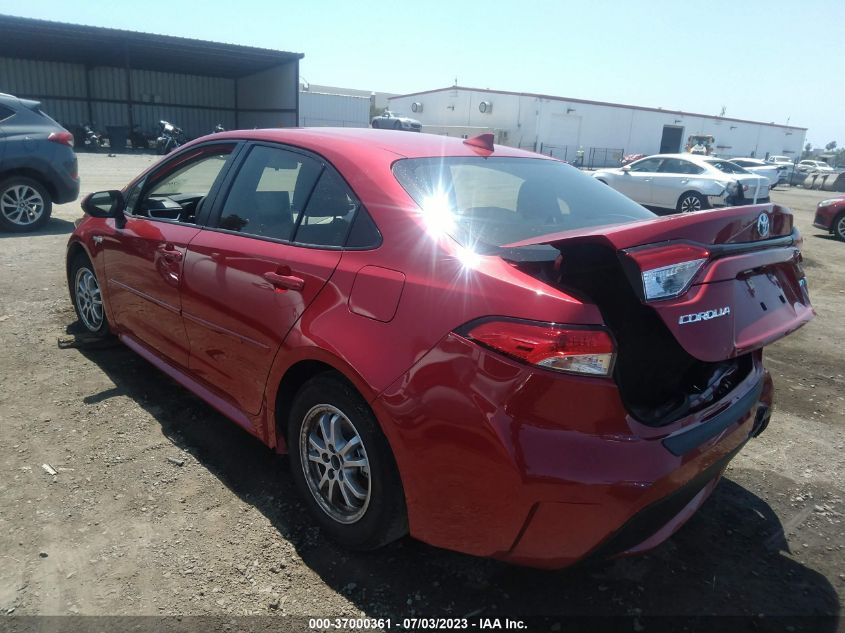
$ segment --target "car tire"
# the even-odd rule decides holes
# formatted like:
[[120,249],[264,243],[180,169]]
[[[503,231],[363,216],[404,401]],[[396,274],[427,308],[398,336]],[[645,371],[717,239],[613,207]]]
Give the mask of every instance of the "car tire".
[[400,121],[395,121],[393,124],[393,128],[396,130],[400,130],[402,129],[402,125]]
[[342,376],[334,372],[326,372],[313,378],[304,385],[295,396],[288,423],[287,434],[290,466],[294,480],[309,510],[324,531],[333,539],[349,549],[370,550],[383,546],[407,534],[407,516],[402,485],[390,447],[367,403]]
[[709,205],[706,198],[697,192],[689,191],[682,194],[679,198],[676,207],[676,211],[679,213],[688,213],[703,210],[709,208]]
[[42,227],[49,221],[52,211],[52,198],[48,190],[39,182],[30,178],[19,176],[14,176],[0,181],[0,228],[13,232],[22,232],[35,231]]
[[74,257],[69,268],[69,283],[72,302],[79,321],[88,335],[98,338],[105,338],[111,335],[105,312],[105,308],[100,285],[93,266],[89,258],[83,253],[79,253]]
[[845,241],[845,212],[843,212],[834,218],[832,225],[832,233],[837,240]]

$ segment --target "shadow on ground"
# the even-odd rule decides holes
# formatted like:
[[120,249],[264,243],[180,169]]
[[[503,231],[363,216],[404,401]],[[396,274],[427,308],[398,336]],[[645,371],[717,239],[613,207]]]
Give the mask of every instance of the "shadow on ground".
[[[424,616],[429,617],[468,616],[493,617],[517,614],[524,617],[570,615],[659,615],[830,616],[825,619],[790,625],[792,630],[836,631],[840,606],[836,592],[824,576],[787,556],[787,544],[779,519],[766,502],[731,480],[724,479],[699,513],[673,538],[648,555],[587,565],[555,572],[520,568],[440,550],[408,538],[377,552],[364,554],[344,552],[322,536],[299,502],[284,460],[121,345],[81,352],[101,367],[117,387],[85,397],[86,402],[97,402],[126,393],[154,416],[166,437],[182,450],[187,451],[241,499],[257,508],[295,547],[300,556],[333,590],[343,593],[370,617]],[[787,485],[770,473],[767,484]]]
[[55,217],[51,217],[47,224],[36,231],[20,232],[11,232],[0,229],[0,239],[30,236],[47,235],[54,235],[69,234],[74,230],[74,226],[73,222],[63,219]]

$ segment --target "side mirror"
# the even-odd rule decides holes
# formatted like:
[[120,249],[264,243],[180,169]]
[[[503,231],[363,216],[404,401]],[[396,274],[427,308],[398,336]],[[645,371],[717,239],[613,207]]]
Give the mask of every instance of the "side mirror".
[[626,165],[621,167],[622,171],[627,173],[631,171],[631,169],[630,165]]
[[92,217],[103,218],[116,218],[122,215],[125,208],[125,200],[121,191],[117,190],[110,190],[88,194],[82,201],[81,205],[84,212]]

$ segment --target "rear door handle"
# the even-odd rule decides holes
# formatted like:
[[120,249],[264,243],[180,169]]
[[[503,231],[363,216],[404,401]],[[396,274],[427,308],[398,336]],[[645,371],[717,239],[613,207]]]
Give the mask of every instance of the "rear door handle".
[[263,272],[263,277],[275,287],[293,290],[300,291],[304,288],[304,281],[302,278],[292,275],[285,275],[274,272]]

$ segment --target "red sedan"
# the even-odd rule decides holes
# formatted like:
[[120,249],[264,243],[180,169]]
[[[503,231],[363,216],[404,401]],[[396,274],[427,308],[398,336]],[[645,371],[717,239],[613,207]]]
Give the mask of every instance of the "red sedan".
[[325,129],[233,131],[194,141],[142,174],[123,190],[91,194],[82,204],[88,216],[72,234],[67,254],[68,285],[79,319],[93,335],[109,333],[279,453],[288,453],[294,479],[315,518],[328,534],[351,548],[374,548],[408,534],[439,547],[536,566],[562,567],[588,556],[610,556],[644,551],[664,541],[701,506],[740,447],[766,427],[772,410],[772,382],[762,363],[762,347],[803,326],[813,315],[801,266],[800,239],[788,209],[759,205],[661,218],[561,161],[494,144],[490,135],[464,140],[389,131]]
[[824,200],[818,203],[813,224],[814,227],[826,230],[840,240],[845,241],[845,196],[840,196],[835,198]]

